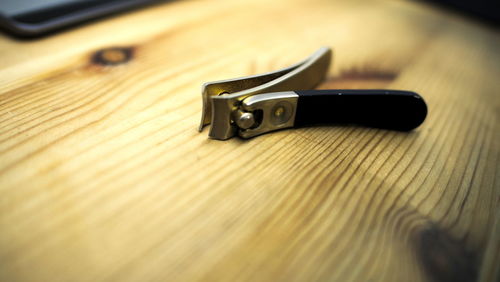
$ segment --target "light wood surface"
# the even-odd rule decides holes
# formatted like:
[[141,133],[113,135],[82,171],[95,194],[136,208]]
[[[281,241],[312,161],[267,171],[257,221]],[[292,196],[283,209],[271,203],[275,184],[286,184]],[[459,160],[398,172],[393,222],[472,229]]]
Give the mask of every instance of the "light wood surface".
[[[34,41],[20,41],[0,36],[0,281],[496,281],[500,257],[499,195],[500,36],[498,30],[444,10],[417,1],[292,1],[278,0],[226,1],[176,1],[106,19]],[[196,132],[201,112],[201,83],[277,70],[305,58],[322,45],[334,48],[334,63],[322,88],[388,88],[410,90],[420,93],[428,103],[429,115],[425,123],[411,134],[350,126],[307,128],[281,131],[245,141],[234,138],[224,142],[207,139],[207,130]],[[111,65],[102,63],[122,59],[127,62]],[[121,48],[110,53],[102,50]]]

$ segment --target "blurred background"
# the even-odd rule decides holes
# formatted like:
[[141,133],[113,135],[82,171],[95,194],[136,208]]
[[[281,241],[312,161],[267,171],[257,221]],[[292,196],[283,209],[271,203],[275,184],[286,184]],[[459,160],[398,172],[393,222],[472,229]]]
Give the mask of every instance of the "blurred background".
[[[0,24],[5,32],[15,36],[28,37],[40,36],[55,31],[101,17],[148,5],[159,2],[168,2],[164,0],[96,0],[80,1],[82,0],[5,0],[0,2]],[[453,10],[493,25],[498,25],[500,18],[500,13],[498,13],[494,1],[480,0],[476,1],[468,0],[422,0],[441,7]]]

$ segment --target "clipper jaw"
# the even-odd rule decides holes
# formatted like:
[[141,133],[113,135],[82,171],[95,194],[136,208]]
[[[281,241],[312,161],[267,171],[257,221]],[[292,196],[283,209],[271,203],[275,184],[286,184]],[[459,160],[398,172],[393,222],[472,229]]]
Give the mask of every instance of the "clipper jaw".
[[[304,90],[313,88],[323,80],[328,71],[332,55],[331,49],[326,47],[321,48],[304,61],[286,68],[276,71],[253,76],[249,76],[240,78],[205,83],[202,90],[203,108],[202,116],[199,131],[205,126],[211,124],[209,135],[212,139],[225,140],[237,135],[245,138],[252,137],[273,130],[280,129],[263,126],[262,124],[258,125],[254,128],[242,128],[238,126],[234,119],[235,113],[240,110],[245,99],[251,96],[259,94],[269,93],[275,96],[290,99],[289,95],[279,95],[279,93],[270,93],[291,90]],[[274,102],[261,97],[259,105],[265,101]],[[266,120],[262,120],[267,124],[272,124]]]

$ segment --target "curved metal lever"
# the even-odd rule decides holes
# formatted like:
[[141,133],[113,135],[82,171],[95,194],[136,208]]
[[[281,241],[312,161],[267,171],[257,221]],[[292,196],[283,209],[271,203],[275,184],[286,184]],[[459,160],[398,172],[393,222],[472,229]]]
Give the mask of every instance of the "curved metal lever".
[[234,112],[245,98],[257,94],[290,90],[305,90],[313,88],[323,80],[328,71],[332,55],[331,49],[327,47],[321,48],[304,61],[286,68],[273,72],[266,73],[258,75],[206,83],[203,86],[202,96],[203,100],[203,111],[199,131],[201,131],[205,125],[211,124],[209,136],[216,139],[225,140],[230,138],[237,134],[238,128],[232,118]]

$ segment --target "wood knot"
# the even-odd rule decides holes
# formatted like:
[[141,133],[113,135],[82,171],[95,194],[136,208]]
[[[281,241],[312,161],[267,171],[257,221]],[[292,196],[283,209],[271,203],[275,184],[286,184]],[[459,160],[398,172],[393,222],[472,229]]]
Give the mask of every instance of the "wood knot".
[[463,242],[452,237],[449,233],[433,224],[417,232],[416,243],[415,247],[419,258],[427,273],[430,277],[432,281],[457,282],[467,282],[476,280],[478,272],[478,258],[477,253],[467,250]]
[[384,70],[378,69],[374,67],[366,66],[368,67],[345,69],[341,71],[340,75],[328,78],[318,87],[321,89],[350,89],[363,88],[367,89],[374,88],[386,88],[390,83],[396,79],[398,75],[398,71]]
[[133,55],[133,47],[111,47],[96,51],[92,57],[92,63],[94,64],[106,66],[114,66],[126,63],[132,59]]

